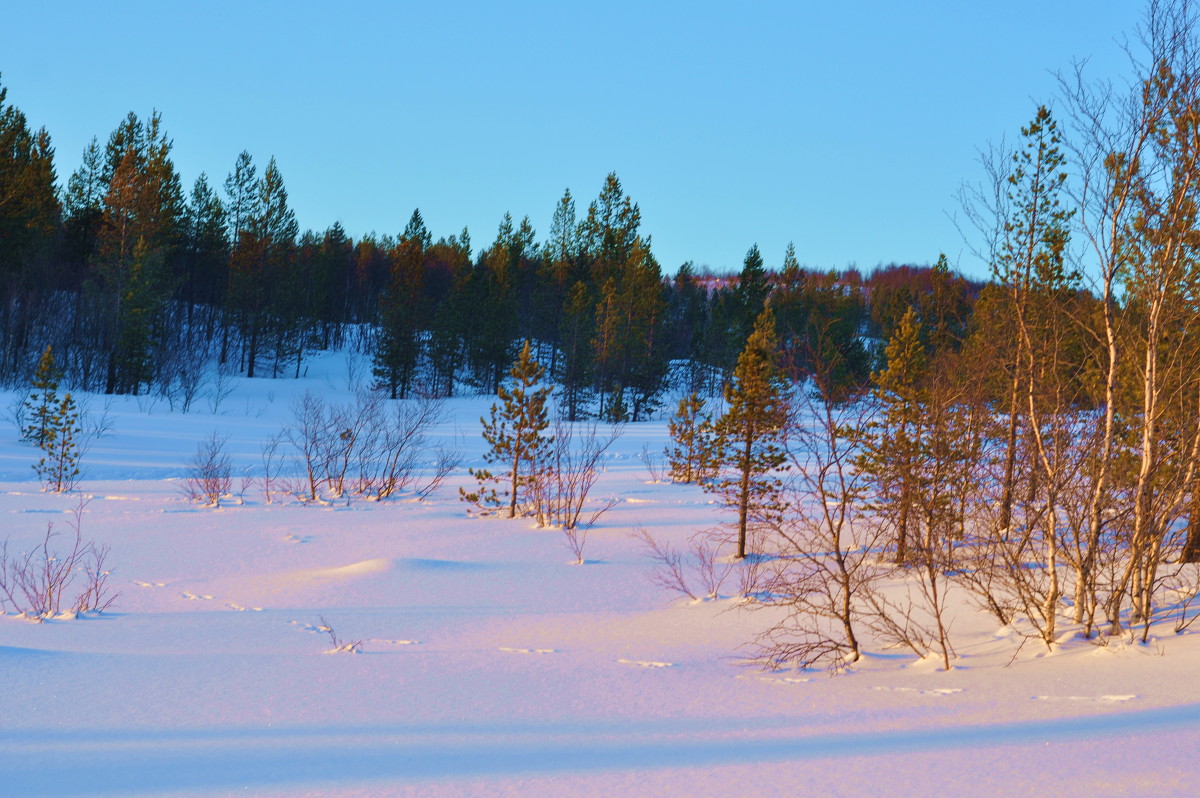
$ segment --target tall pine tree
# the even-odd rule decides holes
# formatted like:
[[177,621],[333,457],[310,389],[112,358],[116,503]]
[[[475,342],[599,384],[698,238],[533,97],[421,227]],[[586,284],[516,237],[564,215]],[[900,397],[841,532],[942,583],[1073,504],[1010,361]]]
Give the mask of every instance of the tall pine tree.
[[717,478],[706,488],[719,494],[727,505],[737,511],[737,558],[746,557],[748,529],[753,520],[770,518],[779,511],[782,482],[776,473],[785,463],[785,455],[781,445],[787,420],[787,384],[776,364],[777,350],[773,316],[768,308],[761,312],[741,354],[725,396],[728,407],[716,424],[720,469]]

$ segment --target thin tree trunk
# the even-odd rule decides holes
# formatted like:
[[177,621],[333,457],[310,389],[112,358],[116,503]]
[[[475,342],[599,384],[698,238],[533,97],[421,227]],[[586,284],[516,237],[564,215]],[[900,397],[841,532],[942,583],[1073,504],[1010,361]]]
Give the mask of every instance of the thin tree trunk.
[[741,470],[739,504],[739,521],[737,559],[744,559],[746,555],[746,533],[750,486],[750,467],[753,436],[748,429],[745,435],[743,452],[741,460]]

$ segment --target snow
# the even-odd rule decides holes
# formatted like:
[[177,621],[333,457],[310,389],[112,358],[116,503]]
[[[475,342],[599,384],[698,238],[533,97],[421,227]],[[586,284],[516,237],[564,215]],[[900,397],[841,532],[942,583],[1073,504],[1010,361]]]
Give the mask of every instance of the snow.
[[[746,612],[732,597],[690,603],[664,593],[647,578],[653,565],[631,533],[640,526],[677,546],[722,520],[719,508],[695,487],[653,483],[639,457],[644,441],[665,442],[665,419],[629,426],[613,451],[595,495],[622,497],[591,532],[579,567],[560,533],[521,519],[470,518],[456,494],[484,450],[477,429],[489,399],[455,399],[433,442],[456,444],[467,454],[465,468],[426,501],[341,499],[323,506],[264,500],[260,485],[216,509],[190,503],[180,492],[188,459],[215,430],[228,437],[236,475],[260,469],[259,446],[289,421],[291,404],[307,390],[348,402],[350,368],[334,354],[314,361],[303,380],[239,380],[217,413],[202,399],[185,415],[148,399],[88,397],[93,417],[107,414],[108,430],[83,457],[84,477],[73,495],[45,494],[32,479],[33,449],[19,441],[11,418],[0,421],[0,536],[19,552],[42,540],[48,522],[65,533],[81,500],[83,537],[108,545],[118,599],[108,612],[38,622],[0,616],[0,794],[18,796],[149,795],[176,796],[440,796],[785,795],[1193,794],[1200,774],[1200,641],[1164,625],[1150,644],[1106,647],[1069,637],[1053,652],[1028,642],[963,604],[954,617],[955,668],[868,644],[868,656],[847,674],[760,670],[746,663],[746,644],[770,621],[770,611]],[[333,654],[326,623],[343,643],[361,642],[360,655]]]

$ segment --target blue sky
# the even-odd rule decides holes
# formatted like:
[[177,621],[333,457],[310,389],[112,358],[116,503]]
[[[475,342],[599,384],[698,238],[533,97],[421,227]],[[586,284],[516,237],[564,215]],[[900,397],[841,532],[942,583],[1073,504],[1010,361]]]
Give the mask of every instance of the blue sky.
[[422,3],[12,3],[0,33],[0,72],[11,102],[52,134],[64,183],[93,134],[103,141],[127,112],[161,111],[186,188],[202,170],[218,185],[245,148],[261,167],[276,156],[301,227],[322,230],[338,220],[352,234],[399,232],[418,206],[435,238],[469,226],[476,249],[492,241],[502,214],[529,215],[541,240],[563,189],[570,187],[582,214],[612,170],[642,209],[643,226],[666,273],[688,260],[720,270],[737,269],[749,245],[759,243],[769,267],[777,267],[790,240],[803,264],[819,268],[870,267],[888,262],[931,263],[942,250],[967,274],[984,275],[951,219],[961,181],[980,178],[976,152],[991,141],[1014,138],[1040,102],[1053,101],[1056,71],[1088,57],[1092,74],[1122,79],[1130,70],[1117,42],[1134,30],[1141,3],[1115,0],[1011,0],[1005,3],[863,1],[838,3]]

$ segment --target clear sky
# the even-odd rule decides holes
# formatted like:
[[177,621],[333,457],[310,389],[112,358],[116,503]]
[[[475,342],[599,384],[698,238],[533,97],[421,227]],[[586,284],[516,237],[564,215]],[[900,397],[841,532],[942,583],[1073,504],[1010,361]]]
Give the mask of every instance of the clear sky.
[[1092,74],[1121,78],[1129,72],[1118,41],[1134,30],[1143,9],[1137,0],[748,2],[425,2],[43,2],[9,2],[0,27],[0,72],[11,102],[52,133],[63,183],[93,134],[103,142],[128,111],[160,110],[186,190],[202,170],[219,186],[244,148],[261,168],[275,155],[302,228],[324,229],[337,220],[355,237],[371,231],[397,234],[418,206],[435,238],[469,227],[475,249],[491,243],[503,212],[530,217],[542,240],[557,200],[569,186],[582,214],[612,170],[639,205],[657,257],[670,274],[686,259],[719,270],[738,269],[749,245],[758,242],[769,267],[778,267],[787,243],[794,240],[801,263],[817,268],[871,267],[892,262],[932,263],[942,250],[967,274],[983,275],[952,221],[959,184],[981,177],[976,153],[990,141],[1017,136],[1040,102],[1053,100],[1056,71],[1088,57]]

